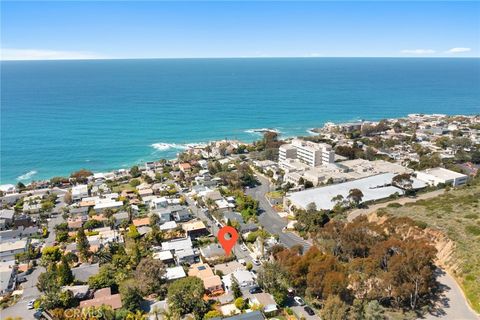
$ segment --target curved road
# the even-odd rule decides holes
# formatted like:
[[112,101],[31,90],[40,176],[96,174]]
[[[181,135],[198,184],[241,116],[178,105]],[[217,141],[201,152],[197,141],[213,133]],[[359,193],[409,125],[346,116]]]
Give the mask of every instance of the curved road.
[[260,175],[256,175],[261,184],[253,188],[247,189],[245,193],[259,201],[259,207],[262,212],[259,216],[259,223],[270,233],[279,235],[279,242],[289,248],[296,245],[302,245],[305,251],[311,247],[311,243],[310,243],[292,232],[284,232],[283,228],[287,225],[287,221],[280,217],[270,205],[265,196],[270,190],[270,181]]
[[[421,319],[434,320],[438,319],[447,320],[479,320],[480,318],[469,306],[461,289],[455,279],[447,273],[439,269],[438,271],[437,280],[440,284],[443,290],[442,294],[436,304],[436,309]],[[248,189],[246,193],[259,201],[260,210],[264,210],[259,217],[259,222],[268,232],[279,235],[280,242],[288,247],[300,244],[307,250],[312,245],[292,232],[283,232],[283,228],[288,223],[275,212],[264,196],[270,191],[270,185],[269,180],[262,176],[258,175],[258,179],[261,184],[254,188]],[[438,190],[429,193],[423,194],[415,199],[406,198],[398,199],[392,202],[405,202],[416,201],[437,196],[443,193],[443,190]],[[367,209],[361,209],[353,211],[353,215],[348,216],[350,222],[356,216],[372,212],[375,206],[371,206]],[[388,203],[384,203],[377,205],[381,207],[388,205]]]

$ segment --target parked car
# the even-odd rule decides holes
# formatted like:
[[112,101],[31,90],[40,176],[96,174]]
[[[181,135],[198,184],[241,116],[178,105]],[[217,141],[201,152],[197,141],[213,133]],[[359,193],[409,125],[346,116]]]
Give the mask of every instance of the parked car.
[[254,287],[253,287],[249,289],[249,293],[252,294],[261,293],[262,291],[262,289],[260,287],[256,286]]
[[242,251],[247,251],[248,250],[245,244],[242,244],[240,247]]
[[306,305],[305,304],[304,300],[300,297],[299,296],[295,296],[294,299],[295,303],[299,305],[300,306]]
[[31,300],[30,302],[29,300],[27,307],[29,310],[34,308],[34,306],[35,300]]
[[306,306],[305,305],[304,310],[307,314],[311,316],[315,315],[315,314],[312,308],[308,306]]
[[260,261],[256,259],[253,259],[252,262],[254,265],[259,266],[261,265]]
[[243,259],[239,259],[238,262],[243,265],[246,265],[246,261]]

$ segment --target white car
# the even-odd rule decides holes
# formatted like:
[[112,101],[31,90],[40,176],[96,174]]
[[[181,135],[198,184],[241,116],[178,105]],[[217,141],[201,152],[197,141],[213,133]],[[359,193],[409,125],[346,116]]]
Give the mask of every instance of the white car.
[[31,300],[31,302],[30,300],[27,306],[27,307],[29,310],[34,308],[34,306],[35,300]]
[[239,259],[238,262],[243,265],[246,265],[246,261],[243,259]]
[[245,244],[242,244],[240,247],[242,251],[247,251],[248,250]]
[[259,266],[261,265],[260,261],[256,259],[253,259],[252,262],[254,265]]
[[294,300],[299,306],[301,306],[305,305],[305,303],[303,299],[300,297],[296,296],[295,295]]

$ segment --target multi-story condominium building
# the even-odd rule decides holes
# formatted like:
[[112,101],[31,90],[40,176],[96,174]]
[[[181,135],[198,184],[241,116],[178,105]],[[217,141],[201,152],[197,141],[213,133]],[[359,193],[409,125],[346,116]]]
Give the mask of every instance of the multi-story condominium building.
[[291,144],[287,144],[280,146],[279,151],[279,160],[283,161],[287,159],[297,159],[311,167],[315,167],[320,165],[323,163],[334,163],[335,154],[330,145],[322,143],[316,143],[308,141],[297,139],[293,139]]

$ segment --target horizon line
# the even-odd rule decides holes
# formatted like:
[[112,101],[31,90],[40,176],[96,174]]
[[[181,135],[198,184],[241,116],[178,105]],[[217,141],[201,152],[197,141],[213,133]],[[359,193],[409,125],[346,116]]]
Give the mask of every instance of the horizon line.
[[185,60],[216,59],[220,60],[221,59],[317,59],[328,58],[326,59],[336,58],[340,59],[347,58],[367,59],[378,58],[401,59],[480,59],[480,56],[234,56],[230,57],[149,57],[127,58],[104,57],[94,58],[52,59],[0,59],[0,62],[30,61],[80,61],[103,60]]

